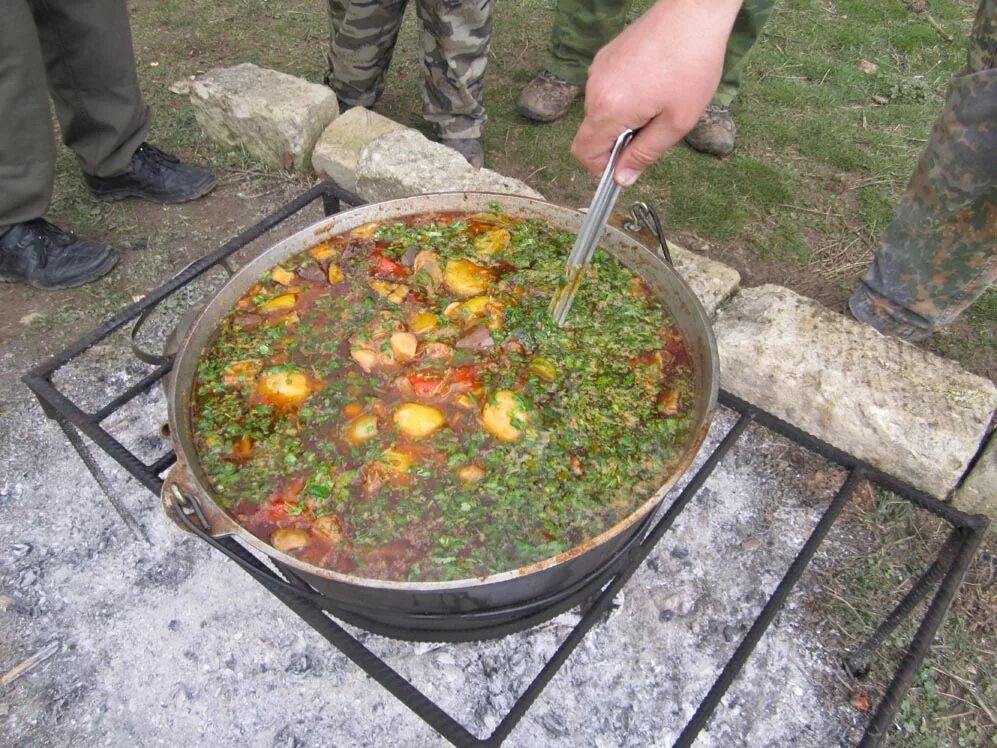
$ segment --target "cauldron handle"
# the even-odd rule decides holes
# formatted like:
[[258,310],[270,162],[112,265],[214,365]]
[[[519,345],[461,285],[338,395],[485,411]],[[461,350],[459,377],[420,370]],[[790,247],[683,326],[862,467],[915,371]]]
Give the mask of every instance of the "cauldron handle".
[[668,266],[674,268],[674,263],[668,247],[668,243],[663,231],[659,218],[655,209],[644,202],[636,202],[631,206],[630,219],[624,224],[624,228],[635,233],[640,232],[643,224],[659,242],[659,251]]
[[230,548],[217,537],[209,532],[211,525],[197,499],[184,490],[176,483],[171,483],[164,493],[164,501],[168,503],[173,510],[171,514],[182,527],[199,538],[237,564],[266,587],[275,587],[292,594],[299,596],[320,607],[328,604],[328,599],[310,588],[302,581],[297,584],[289,583]]
[[[142,348],[138,341],[139,332],[152,314],[159,306],[165,298],[169,298],[170,294],[146,308],[136,320],[132,327],[130,337],[131,349],[134,356],[145,363],[158,367],[167,365],[172,363],[175,353],[153,354]],[[235,270],[228,264],[228,258],[217,264],[227,273],[229,279],[235,274]],[[182,275],[199,260],[194,260],[183,267],[169,279],[166,284]]]

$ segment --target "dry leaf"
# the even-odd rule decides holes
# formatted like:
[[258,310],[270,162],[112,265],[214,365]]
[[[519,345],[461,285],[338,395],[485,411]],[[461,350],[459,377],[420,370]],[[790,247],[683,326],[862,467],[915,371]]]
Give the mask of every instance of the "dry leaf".
[[868,514],[875,510],[876,502],[875,491],[872,484],[868,481],[861,481],[856,487],[851,500],[850,505],[854,511]]
[[191,82],[188,80],[178,80],[169,86],[168,89],[171,93],[178,95],[188,95],[191,90]]
[[816,498],[829,499],[841,487],[845,479],[845,472],[840,469],[819,469],[812,472],[808,472],[804,477],[805,486],[807,491]]
[[868,712],[871,707],[870,698],[868,692],[864,690],[861,690],[854,693],[850,702],[853,707],[858,710],[864,712]]

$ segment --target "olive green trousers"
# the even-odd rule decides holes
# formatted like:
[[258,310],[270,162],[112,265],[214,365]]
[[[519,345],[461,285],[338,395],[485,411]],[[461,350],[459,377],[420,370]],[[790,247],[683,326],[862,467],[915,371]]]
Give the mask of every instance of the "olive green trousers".
[[[576,85],[585,85],[588,68],[599,49],[615,37],[624,28],[631,5],[630,0],[558,0],[550,42],[547,69],[556,76]],[[737,95],[746,59],[770,16],[776,0],[745,0],[736,18],[732,33],[727,44],[722,79],[712,101],[714,105],[729,106]]]
[[75,152],[85,173],[103,177],[121,174],[129,169],[131,157],[145,138],[150,117],[137,83],[126,0],[3,0],[3,19],[0,23],[0,234],[13,224],[39,218],[47,211],[52,197],[56,154],[49,96],[53,100],[64,143]]
[[944,109],[936,121],[893,220],[886,229],[873,259],[851,300],[852,312],[882,331],[913,339],[952,322],[997,280],[997,0],[981,0],[971,34],[966,67],[951,79]]

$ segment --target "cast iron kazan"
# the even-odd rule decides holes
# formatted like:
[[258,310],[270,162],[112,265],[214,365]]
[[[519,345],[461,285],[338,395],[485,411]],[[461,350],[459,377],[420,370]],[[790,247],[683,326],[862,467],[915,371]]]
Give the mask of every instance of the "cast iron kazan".
[[395,582],[352,576],[312,565],[278,551],[243,528],[216,503],[193,446],[190,412],[191,396],[198,359],[214,339],[219,322],[265,270],[327,238],[370,222],[394,221],[410,215],[444,211],[482,212],[498,208],[513,217],[543,220],[556,227],[576,234],[584,216],[576,211],[530,198],[487,193],[439,193],[369,204],[331,216],[269,248],[240,269],[203,308],[179,343],[171,375],[168,395],[170,436],[178,459],[165,481],[163,498],[169,512],[176,520],[179,502],[189,516],[191,504],[198,504],[208,537],[232,536],[274,560],[279,567],[305,581],[323,596],[318,604],[346,620],[389,635],[442,633],[440,638],[475,638],[474,629],[520,620],[531,625],[560,611],[572,591],[603,584],[623,561],[626,550],[637,540],[667,491],[686,470],[706,437],[716,404],[719,378],[716,344],[708,319],[697,298],[673,269],[647,247],[619,229],[607,227],[599,244],[644,279],[673,317],[687,340],[693,364],[695,391],[695,421],[673,471],[654,494],[628,516],[599,535],[566,552],[522,568],[507,570],[483,577],[443,582]]

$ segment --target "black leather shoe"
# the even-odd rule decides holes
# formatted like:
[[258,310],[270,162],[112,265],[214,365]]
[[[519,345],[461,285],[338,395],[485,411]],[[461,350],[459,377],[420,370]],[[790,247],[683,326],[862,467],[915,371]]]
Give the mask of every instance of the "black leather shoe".
[[41,289],[54,289],[75,287],[99,278],[111,270],[117,262],[118,257],[114,250],[108,246],[82,240],[42,219],[38,219],[14,225],[0,236],[0,282],[24,282]]
[[111,201],[131,197],[137,197],[160,203],[183,203],[200,197],[211,191],[216,185],[215,177],[206,171],[182,163],[176,158],[144,142],[136,151],[131,160],[131,172],[120,175],[103,178],[85,174],[85,181],[96,199]]

